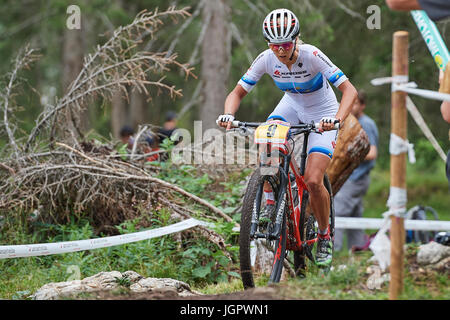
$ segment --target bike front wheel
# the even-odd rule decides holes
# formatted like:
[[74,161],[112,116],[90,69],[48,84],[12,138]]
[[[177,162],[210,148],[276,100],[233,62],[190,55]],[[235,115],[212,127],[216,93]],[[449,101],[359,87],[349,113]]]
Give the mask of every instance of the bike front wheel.
[[[285,199],[285,191],[280,193],[280,179],[276,176],[266,176],[260,174],[259,167],[251,176],[245,193],[241,215],[240,234],[239,238],[240,254],[240,262],[241,276],[244,288],[246,289],[255,287],[255,277],[269,274],[269,283],[276,283],[280,281],[283,269],[283,266],[286,255],[286,207],[283,212],[280,236],[274,240],[252,238],[252,221],[255,222],[255,217],[254,212],[258,213],[264,211],[266,206],[264,197],[262,195],[264,183],[269,183],[273,191],[277,208],[282,199]],[[265,224],[258,220],[257,234],[269,233],[273,230],[275,223],[275,216],[271,216]]]

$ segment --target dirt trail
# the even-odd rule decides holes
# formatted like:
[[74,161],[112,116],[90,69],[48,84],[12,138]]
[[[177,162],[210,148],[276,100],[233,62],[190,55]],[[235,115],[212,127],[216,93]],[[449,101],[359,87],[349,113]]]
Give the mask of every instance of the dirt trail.
[[[157,289],[150,292],[141,293],[123,292],[121,293],[108,291],[95,293],[95,296],[89,297],[87,299],[103,300],[284,300],[286,299],[279,294],[280,287],[268,286],[266,287],[260,287],[227,294],[209,295],[203,295],[181,296],[173,289]],[[81,298],[86,299],[86,297]]]

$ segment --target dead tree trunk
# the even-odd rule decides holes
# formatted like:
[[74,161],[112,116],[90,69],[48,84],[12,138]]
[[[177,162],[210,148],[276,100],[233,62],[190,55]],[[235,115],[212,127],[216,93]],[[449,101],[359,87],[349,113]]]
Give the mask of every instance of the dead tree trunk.
[[127,104],[128,104],[123,92],[119,89],[117,89],[114,94],[112,100],[111,104],[112,108],[111,113],[111,126],[113,135],[116,139],[120,138],[120,131],[123,126],[129,124],[130,121],[128,111]]
[[[62,65],[63,63],[62,86],[64,93],[67,93],[71,83],[76,79],[82,69],[83,65],[84,50],[85,46],[84,39],[84,31],[85,25],[82,18],[81,23],[81,29],[75,29],[71,30],[66,28],[64,32],[63,42]],[[75,128],[74,123],[78,124],[78,128],[84,133],[89,127],[89,114],[87,109],[79,114],[70,112],[70,108],[67,108],[64,114],[60,116],[60,127],[63,137],[71,137],[70,131],[78,138],[78,132]]]
[[227,85],[230,67],[231,43],[231,34],[229,26],[230,14],[229,0],[209,0],[205,2],[203,13],[203,24],[207,24],[206,30],[202,47],[202,66],[201,75],[203,83],[202,92],[202,101],[200,111],[200,118],[202,121],[203,130],[215,127],[215,121],[219,115],[223,113],[223,108],[228,89]]
[[139,92],[136,88],[132,88],[130,96],[130,114],[132,126],[136,130],[140,124],[147,123],[148,117],[146,98],[145,92]]
[[333,194],[336,194],[355,168],[363,161],[370,149],[370,144],[367,135],[355,117],[351,113],[344,122],[342,127],[339,131],[338,138],[331,163],[327,169],[327,173],[329,177],[332,186]]

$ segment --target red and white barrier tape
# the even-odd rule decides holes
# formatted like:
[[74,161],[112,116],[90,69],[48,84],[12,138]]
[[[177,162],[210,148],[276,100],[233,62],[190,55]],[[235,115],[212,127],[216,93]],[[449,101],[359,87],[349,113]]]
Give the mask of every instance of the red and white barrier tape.
[[159,228],[133,233],[101,238],[53,243],[48,243],[21,245],[6,245],[0,246],[0,259],[49,255],[96,249],[120,245],[158,237],[181,231],[200,225],[208,226],[211,224],[192,218],[171,225]]

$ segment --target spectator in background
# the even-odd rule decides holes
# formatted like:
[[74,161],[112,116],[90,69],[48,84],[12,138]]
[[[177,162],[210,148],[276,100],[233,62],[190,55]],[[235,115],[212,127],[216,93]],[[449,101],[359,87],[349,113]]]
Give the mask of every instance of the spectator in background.
[[[374,121],[364,113],[366,105],[366,95],[364,91],[360,90],[357,97],[354,101],[351,113],[357,118],[360,124],[368,136],[370,144],[370,149],[364,160],[353,172],[335,196],[335,212],[337,217],[362,217],[363,211],[363,199],[368,189],[370,182],[370,171],[375,165],[375,159],[377,158],[378,130]],[[355,229],[336,229],[335,242],[335,250],[342,250],[344,231],[347,235],[347,245],[349,249],[363,246],[367,241],[363,230]]]
[[177,129],[176,124],[177,126],[177,114],[173,111],[168,111],[165,116],[165,121],[162,128],[158,130],[158,135],[160,139],[160,143],[161,142],[166,138],[170,138],[173,132]]
[[[440,108],[441,114],[443,118],[446,122],[450,123],[450,101],[443,101]],[[444,72],[441,70],[440,69],[439,82],[441,84],[444,78]],[[446,68],[448,68],[450,67],[450,63],[448,63]],[[447,72],[449,72],[448,70]],[[450,0],[449,1],[450,3]]]
[[128,145],[128,149],[132,149],[133,144],[134,140],[133,136],[134,132],[134,131],[131,127],[124,125],[120,131],[120,138],[123,143]]
[[[448,123],[450,123],[450,101],[443,101],[440,108],[441,114],[444,120]],[[449,190],[450,192],[450,149],[447,154],[446,165],[446,175],[448,180]],[[441,84],[443,80],[444,76],[444,72],[440,69],[439,83]],[[450,67],[450,63],[446,65],[446,69]],[[450,130],[449,132],[449,141],[450,139]],[[445,70],[448,72],[450,71]]]
[[[177,114],[173,111],[168,111],[165,116],[165,121],[162,128],[160,128],[158,132],[159,142],[163,142],[166,138],[171,138],[174,132],[177,128]],[[160,159],[161,161],[165,161],[169,159],[169,154],[165,152],[160,154]],[[178,144],[180,141],[180,139],[176,139],[176,141],[174,141],[174,145]]]
[[147,130],[143,135],[143,139],[140,139],[141,143],[140,144],[141,151],[145,154],[149,154],[145,160],[151,162],[155,161],[159,161],[160,159],[160,153],[157,152],[160,150],[159,145],[158,138],[156,134],[149,130]]
[[386,0],[386,4],[393,10],[403,11],[418,10],[424,10],[427,14],[431,20],[436,21],[443,19],[450,16],[450,0]]

